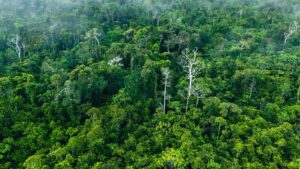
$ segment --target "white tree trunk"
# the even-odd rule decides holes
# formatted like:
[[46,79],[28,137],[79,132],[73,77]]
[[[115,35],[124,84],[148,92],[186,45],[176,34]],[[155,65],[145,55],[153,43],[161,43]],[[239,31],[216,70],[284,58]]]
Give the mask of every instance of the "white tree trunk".
[[193,88],[193,78],[197,76],[200,71],[201,70],[205,67],[204,63],[197,59],[197,49],[196,49],[191,52],[190,51],[189,49],[185,49],[182,54],[182,59],[180,64],[181,64],[184,70],[187,74],[189,82],[188,81],[187,93],[185,109],[186,113],[187,113],[189,105],[189,100],[194,91]]
[[295,23],[291,26],[290,26],[288,31],[284,33],[285,38],[284,41],[284,46],[286,44],[289,38],[297,32],[300,27],[297,22],[293,22]]
[[189,100],[192,93],[192,89],[193,75],[192,76],[193,65],[192,64],[190,65],[188,71],[189,69],[188,75],[189,83],[187,96],[186,107],[186,112],[187,114],[189,104]]
[[222,124],[219,124],[217,137],[217,141],[218,143],[220,133],[221,125]]
[[167,94],[167,88],[170,87],[170,80],[171,76],[170,71],[168,68],[162,68],[161,72],[162,70],[164,88],[163,95],[163,112],[165,115],[166,111],[166,105],[167,99],[169,99],[168,95]]
[[252,80],[252,81],[249,88],[249,99],[251,99],[254,89],[255,85],[256,82],[254,81],[256,80]]
[[165,115],[166,111],[166,101],[167,97],[166,99],[167,93],[167,80],[165,80],[164,87],[164,93],[163,106],[163,112]]
[[25,54],[24,52],[25,48],[25,47],[24,43],[21,43],[21,39],[19,35],[17,34],[16,36],[8,40],[8,45],[13,48],[14,48],[14,49],[16,52],[20,61],[22,61],[22,56],[26,55]]
[[199,96],[195,96],[197,97],[196,104],[196,109],[198,107],[199,103],[200,96],[199,98]]

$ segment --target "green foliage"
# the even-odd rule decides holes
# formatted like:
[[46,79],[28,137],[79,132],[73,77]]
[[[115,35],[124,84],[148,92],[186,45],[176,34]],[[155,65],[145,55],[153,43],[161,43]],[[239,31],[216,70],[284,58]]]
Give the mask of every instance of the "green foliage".
[[[182,168],[219,169],[223,168],[268,169],[285,168],[296,169],[300,167],[299,127],[300,121],[300,86],[299,7],[298,0],[275,1],[243,0],[109,0],[97,0],[81,1],[59,0],[44,1],[36,0],[26,1],[18,0],[0,1],[0,169],[22,168],[29,169],[93,169]],[[193,70],[189,71],[188,61],[183,59],[182,51],[187,51]],[[164,81],[163,67],[171,71],[169,81]],[[8,43],[16,36],[20,37],[18,44]],[[19,60],[17,44],[23,50]],[[191,90],[187,91],[189,84]]]

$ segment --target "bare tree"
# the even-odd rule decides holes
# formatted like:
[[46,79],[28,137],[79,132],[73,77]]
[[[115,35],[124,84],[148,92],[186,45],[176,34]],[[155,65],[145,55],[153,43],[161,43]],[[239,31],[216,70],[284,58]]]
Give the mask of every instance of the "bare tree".
[[249,86],[249,99],[251,99],[254,89],[255,91],[256,80],[253,78],[251,81],[251,82]]
[[192,95],[194,90],[193,85],[193,78],[197,76],[202,69],[204,69],[205,65],[204,62],[200,61],[197,57],[198,55],[198,51],[199,50],[195,49],[191,52],[190,51],[187,47],[182,53],[182,58],[180,62],[181,66],[182,66],[184,71],[187,73],[187,77],[189,81],[188,84],[186,100],[186,106],[185,108],[187,113],[190,98]]
[[239,9],[239,11],[238,9],[239,19],[241,19],[244,12],[243,9]]
[[69,101],[70,101],[74,100],[71,98],[72,94],[71,89],[71,82],[72,81],[68,80],[66,82],[65,80],[65,85],[63,86],[65,86],[55,97],[55,101],[58,101],[60,97],[65,96],[67,97]]
[[25,52],[25,44],[21,41],[21,37],[17,34],[15,36],[8,40],[8,44],[7,42],[8,46],[9,46],[15,49],[15,50],[18,55],[20,61],[22,61],[22,57],[24,56]]
[[196,98],[196,106],[197,108],[199,104],[199,100],[205,98],[207,95],[211,93],[211,91],[208,86],[202,83],[198,82],[197,82],[192,92],[193,94]]
[[120,67],[124,66],[122,62],[123,61],[122,57],[118,56],[115,57],[108,61],[108,65],[113,66],[113,65],[120,66]]
[[91,29],[89,32],[86,33],[85,39],[94,39],[97,43],[98,46],[100,44],[100,40],[103,39],[103,33],[98,31],[98,29],[96,28]]
[[163,99],[163,112],[165,115],[166,111],[166,102],[169,98],[170,97],[167,93],[167,88],[170,87],[171,72],[170,72],[169,68],[162,68],[161,71],[162,71],[163,79],[164,86]]
[[297,22],[294,22],[293,25],[290,26],[288,31],[284,33],[284,46],[286,44],[289,38],[293,35],[299,30],[300,26]]

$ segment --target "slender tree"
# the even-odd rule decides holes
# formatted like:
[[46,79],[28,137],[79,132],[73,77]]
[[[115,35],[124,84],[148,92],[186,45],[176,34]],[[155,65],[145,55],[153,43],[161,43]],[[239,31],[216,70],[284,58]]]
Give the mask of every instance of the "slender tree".
[[255,89],[256,81],[254,78],[250,81],[252,82],[249,84],[249,99],[251,99],[253,92]]
[[14,49],[18,55],[20,61],[22,61],[22,57],[24,56],[25,52],[24,53],[25,49],[25,44],[21,41],[21,37],[17,34],[15,36],[8,40],[8,44],[7,42],[8,46],[9,46],[13,48],[14,48]]
[[222,126],[226,125],[227,123],[227,121],[222,117],[216,117],[215,120],[215,122],[218,127],[217,136],[216,141],[218,142],[220,137],[221,127]]
[[186,100],[186,104],[185,108],[186,112],[188,111],[188,107],[190,98],[192,96],[194,89],[193,82],[193,78],[197,76],[202,69],[204,69],[205,65],[204,62],[200,61],[197,57],[199,55],[197,49],[194,49],[191,53],[190,51],[187,47],[182,53],[181,58],[182,56],[180,63],[187,75],[188,83],[187,93]]
[[297,22],[294,22],[293,25],[290,26],[288,31],[284,33],[284,46],[293,34],[294,35],[298,30],[299,30],[300,26]]
[[86,34],[85,39],[94,39],[97,43],[98,46],[100,44],[100,40],[103,39],[103,35],[104,36],[102,32],[99,32],[97,28],[94,28],[92,29],[88,32]]
[[196,98],[196,106],[197,108],[199,104],[199,100],[205,98],[209,93],[210,95],[211,91],[208,86],[198,81],[196,81],[195,87],[193,89],[192,93]]
[[169,68],[162,68],[161,72],[162,70],[163,80],[164,87],[163,98],[163,112],[165,115],[166,111],[166,103],[169,97],[167,93],[167,88],[170,87],[171,72],[170,72]]

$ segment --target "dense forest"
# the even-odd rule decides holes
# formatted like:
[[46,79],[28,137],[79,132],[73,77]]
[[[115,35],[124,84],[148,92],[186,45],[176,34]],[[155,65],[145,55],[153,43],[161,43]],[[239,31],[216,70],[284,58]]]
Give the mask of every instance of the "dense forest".
[[300,0],[294,0],[73,0],[0,0],[0,169],[142,169],[299,169],[300,165]]

